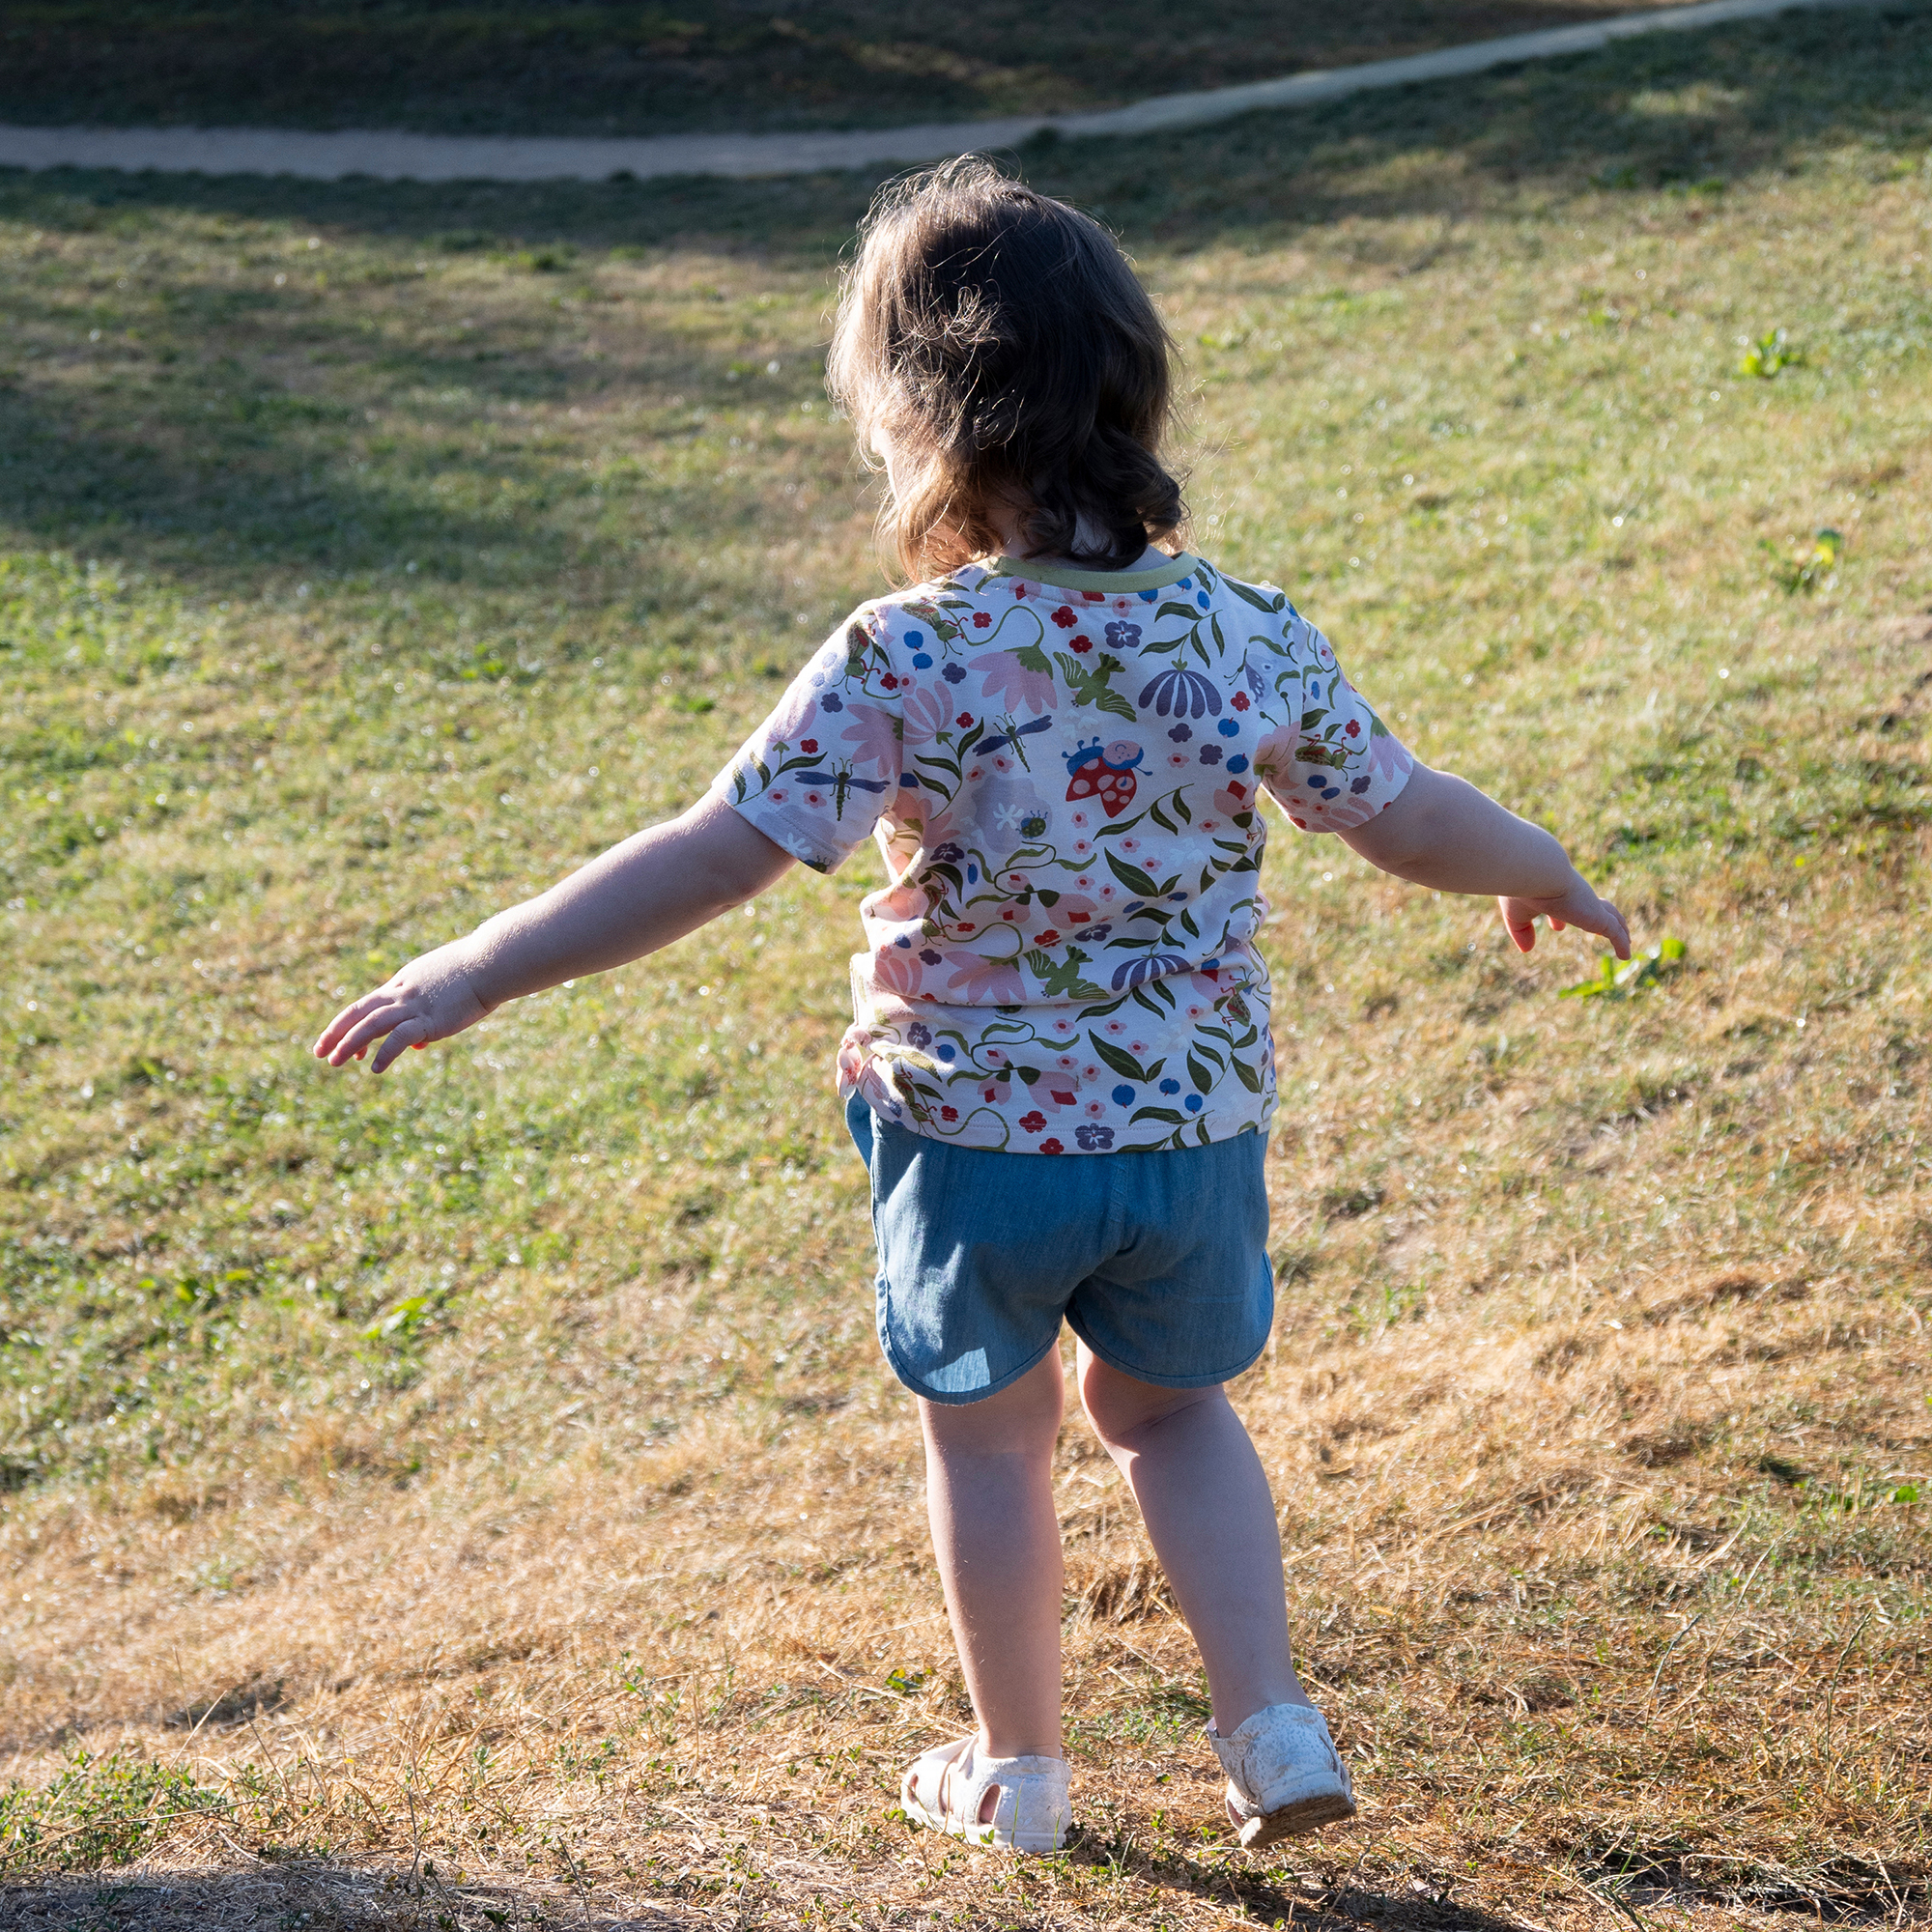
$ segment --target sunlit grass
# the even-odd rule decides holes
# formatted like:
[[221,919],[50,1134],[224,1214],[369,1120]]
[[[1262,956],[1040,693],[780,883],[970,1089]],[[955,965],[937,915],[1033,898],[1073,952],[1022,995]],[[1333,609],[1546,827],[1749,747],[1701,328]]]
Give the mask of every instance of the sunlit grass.
[[[317,1069],[304,1046],[340,997],[698,790],[833,619],[877,583],[859,475],[817,385],[832,264],[867,184],[443,194],[13,179],[0,186],[0,728],[6,746],[3,1420],[7,1736],[37,1791],[80,1748],[125,1760],[70,1776],[75,1842],[220,1866],[243,1851],[327,1855],[303,1884],[399,1860],[424,1914],[447,1910],[418,1860],[498,1910],[631,1898],[767,1916],[1073,1923],[1407,1909],[1447,1890],[1471,1923],[1743,1918],[1805,1900],[1907,1916],[1924,1901],[1926,1319],[1932,1296],[1925,1126],[1932,185],[1926,14],[1841,14],[1168,144],[1037,156],[1033,178],[1110,211],[1187,352],[1197,547],[1289,588],[1416,748],[1546,819],[1676,967],[1628,999],[1561,999],[1598,961],[1570,937],[1516,959],[1486,907],[1408,890],[1282,826],[1267,862],[1283,1105],[1271,1150],[1281,1314],[1270,1354],[1238,1390],[1278,1487],[1299,1642],[1357,1764],[1371,1828],[1254,1872],[1220,1850],[1192,1657],[1107,1467],[1078,1426],[1062,1447],[1077,1798],[1091,1833],[1068,1859],[1012,1871],[949,1856],[891,1819],[899,1758],[960,1709],[924,1547],[912,1420],[872,1344],[864,1183],[829,1089],[859,880],[799,878],[660,959],[554,993],[376,1084]],[[52,1797],[0,1814],[0,1856],[48,1870]],[[1739,368],[1777,329],[1803,359]],[[185,1764],[181,1793],[126,1766]]]

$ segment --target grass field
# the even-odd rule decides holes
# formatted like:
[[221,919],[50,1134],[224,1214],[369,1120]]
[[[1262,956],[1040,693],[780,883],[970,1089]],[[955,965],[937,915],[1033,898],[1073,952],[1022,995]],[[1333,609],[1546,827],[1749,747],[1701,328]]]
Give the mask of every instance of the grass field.
[[668,10],[576,0],[535,8],[519,0],[12,0],[0,21],[0,118],[43,125],[67,122],[414,128],[449,131],[654,134],[692,128],[869,126],[1015,113],[1065,112],[1632,12],[1642,0],[1362,0],[1343,10],[1293,0],[1232,0],[1184,22],[1153,0],[1117,0],[1099,20],[1089,6],[989,0],[914,11],[881,0],[696,0]]
[[1546,818],[1641,930],[1688,951],[1627,997],[1558,997],[1597,963],[1569,939],[1517,961],[1485,906],[1408,890],[1284,827],[1268,855],[1283,1104],[1269,1154],[1281,1308],[1270,1354],[1236,1390],[1277,1485],[1299,1652],[1358,1772],[1360,1827],[1251,1861],[1222,1833],[1198,1669],[1109,1468],[1077,1423],[1062,1444],[1077,1844],[1064,1858],[1000,1866],[912,1833],[893,1813],[899,1764],[961,1719],[923,1519],[915,1425],[871,1339],[865,1187],[828,1085],[860,883],[802,876],[656,961],[536,1000],[376,1085],[305,1057],[343,994],[694,795],[835,617],[876,585],[861,478],[819,387],[830,275],[869,181],[526,191],[0,175],[0,726],[5,752],[0,1414],[0,1924],[183,1926],[789,1925],[1582,1927],[1932,1922],[1932,1727],[1928,871],[1932,839],[1932,10],[1812,15],[1149,144],[1036,149],[1026,171],[1119,226],[1187,352],[1196,547],[1291,590],[1417,749]]

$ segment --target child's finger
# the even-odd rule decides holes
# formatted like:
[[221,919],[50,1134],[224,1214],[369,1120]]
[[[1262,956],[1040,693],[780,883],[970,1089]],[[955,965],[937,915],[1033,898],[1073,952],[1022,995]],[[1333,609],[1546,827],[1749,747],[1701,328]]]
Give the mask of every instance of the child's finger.
[[420,1036],[428,1031],[428,1022],[418,1016],[411,1015],[398,1021],[392,1028],[377,1052],[370,1069],[373,1075],[380,1075],[411,1046],[422,1046],[429,1043]]
[[376,995],[366,995],[341,1009],[327,1024],[317,1038],[312,1051],[319,1058],[327,1058],[336,1043],[356,1020],[369,1010]]
[[406,1009],[386,1004],[375,1011],[366,1015],[348,1033],[340,1038],[327,1057],[329,1065],[340,1066],[350,1058],[359,1058],[366,1047],[389,1033],[407,1016]]
[[1630,944],[1628,930],[1617,909],[1607,902],[1599,900],[1598,905],[1598,916],[1587,928],[1608,942],[1618,959],[1627,959],[1630,955]]

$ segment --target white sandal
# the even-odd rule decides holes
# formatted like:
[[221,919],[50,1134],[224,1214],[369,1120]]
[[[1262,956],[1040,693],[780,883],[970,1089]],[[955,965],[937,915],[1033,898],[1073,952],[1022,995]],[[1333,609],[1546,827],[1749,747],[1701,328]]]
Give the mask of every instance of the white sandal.
[[[903,1775],[900,1799],[907,1816],[927,1827],[974,1845],[1030,1853],[1051,1853],[1063,1848],[1069,1823],[1068,1772],[1065,1758],[1035,1755],[992,1759],[980,1754],[976,1735],[923,1752]],[[987,1791],[996,1786],[999,1793],[991,1820],[981,1823],[980,1816]]]
[[1324,1719],[1310,1707],[1282,1704],[1255,1713],[1225,1740],[1210,1725],[1206,1734],[1229,1778],[1225,1796],[1228,1815],[1244,1848],[1256,1850],[1355,1815],[1350,1777],[1332,1743]]

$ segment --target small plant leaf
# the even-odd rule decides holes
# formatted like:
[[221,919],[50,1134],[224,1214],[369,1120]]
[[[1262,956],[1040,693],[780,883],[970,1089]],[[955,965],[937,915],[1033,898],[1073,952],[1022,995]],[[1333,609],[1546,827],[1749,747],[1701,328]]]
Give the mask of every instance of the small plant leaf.
[[1685,941],[1667,936],[1650,949],[1633,953],[1630,959],[1620,964],[1612,955],[1602,956],[1596,976],[1560,991],[1559,998],[1622,998],[1659,983],[1664,976],[1680,965],[1688,952]]
[[1760,540],[1760,547],[1773,558],[1774,574],[1786,594],[1807,593],[1828,585],[1833,578],[1843,551],[1845,540],[1841,532],[1832,527],[1821,527],[1815,531],[1809,548],[1787,552],[1766,538]]
[[1754,342],[1747,341],[1736,368],[1740,376],[1773,381],[1783,369],[1806,366],[1807,358],[1804,351],[1790,342],[1784,329],[1779,327],[1761,334]]

